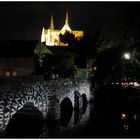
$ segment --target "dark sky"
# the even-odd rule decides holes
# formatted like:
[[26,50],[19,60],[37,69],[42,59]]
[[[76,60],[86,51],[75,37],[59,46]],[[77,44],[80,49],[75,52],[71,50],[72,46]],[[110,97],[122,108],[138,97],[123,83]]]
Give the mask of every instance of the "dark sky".
[[64,23],[66,10],[68,9],[69,13],[69,20],[71,29],[76,29],[83,30],[87,32],[95,32],[95,30],[99,28],[99,29],[103,27],[103,25],[109,21],[110,20],[117,20],[116,25],[119,20],[124,19],[135,17],[139,20],[140,6],[140,2],[132,3],[134,2],[83,2],[85,1],[79,2],[53,2],[55,1],[49,2],[19,2],[15,1],[17,2],[0,2],[0,40],[11,39],[35,39],[40,40],[40,39],[42,28],[44,25],[47,29],[49,27],[50,17],[51,13],[53,13],[55,25],[55,29],[60,29],[63,27]]

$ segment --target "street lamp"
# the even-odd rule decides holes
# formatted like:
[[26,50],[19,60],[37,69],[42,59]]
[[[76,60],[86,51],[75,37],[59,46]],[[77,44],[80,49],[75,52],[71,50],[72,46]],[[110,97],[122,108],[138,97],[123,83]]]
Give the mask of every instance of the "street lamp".
[[130,85],[132,78],[131,80],[131,75],[130,70],[131,72],[131,66],[130,65],[131,63],[130,58],[131,60],[131,56],[130,52],[124,52],[123,57],[124,58],[123,65],[124,63],[123,71],[123,75],[124,75],[122,79],[123,79],[124,83],[128,84],[129,85]]
[[131,57],[130,53],[128,52],[127,52],[123,54],[124,59],[129,60]]

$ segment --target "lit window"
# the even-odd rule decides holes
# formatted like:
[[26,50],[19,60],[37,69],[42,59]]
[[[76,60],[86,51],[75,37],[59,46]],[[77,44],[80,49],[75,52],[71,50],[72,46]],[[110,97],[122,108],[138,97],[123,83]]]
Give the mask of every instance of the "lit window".
[[13,76],[17,76],[17,72],[14,71],[13,74]]
[[6,71],[6,76],[10,76],[10,71]]

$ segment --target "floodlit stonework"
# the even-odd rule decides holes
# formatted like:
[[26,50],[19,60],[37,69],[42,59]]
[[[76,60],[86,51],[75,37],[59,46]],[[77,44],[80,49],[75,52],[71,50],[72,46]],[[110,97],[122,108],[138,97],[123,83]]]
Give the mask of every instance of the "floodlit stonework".
[[54,27],[54,25],[53,16],[51,16],[50,26],[49,29],[45,29],[43,26],[41,37],[41,42],[46,42],[44,43],[48,46],[66,46],[69,44],[65,44],[61,42],[60,41],[59,37],[60,33],[63,34],[67,31],[68,31],[73,34],[74,34],[75,38],[77,38],[79,41],[83,36],[84,32],[83,31],[73,30],[71,29],[69,25],[68,13],[67,11],[66,16],[65,23],[61,30],[56,30]]
[[[75,107],[77,101],[81,105],[77,107],[81,109],[83,105],[82,100],[83,102],[83,98],[84,95],[88,103],[92,98],[92,95],[90,90],[90,86],[91,86],[90,82],[86,80],[76,80],[64,79],[60,79],[58,80],[43,81],[37,82],[24,83],[20,86],[15,88],[10,86],[0,87],[0,131],[4,130],[8,124],[13,115],[25,105],[31,103],[41,112],[44,118],[48,118],[50,117],[55,119],[59,119],[60,117],[60,106],[63,100],[67,98],[71,103],[73,110],[76,106]],[[75,100],[75,96],[77,96],[79,100]]]

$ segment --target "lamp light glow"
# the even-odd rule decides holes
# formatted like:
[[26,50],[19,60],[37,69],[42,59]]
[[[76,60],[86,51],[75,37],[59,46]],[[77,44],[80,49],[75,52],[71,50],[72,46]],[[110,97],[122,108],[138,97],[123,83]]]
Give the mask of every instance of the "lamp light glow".
[[131,57],[130,53],[124,53],[124,59],[129,60]]

